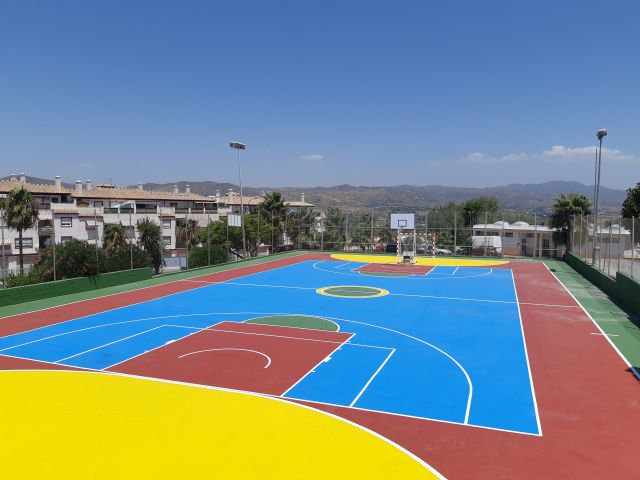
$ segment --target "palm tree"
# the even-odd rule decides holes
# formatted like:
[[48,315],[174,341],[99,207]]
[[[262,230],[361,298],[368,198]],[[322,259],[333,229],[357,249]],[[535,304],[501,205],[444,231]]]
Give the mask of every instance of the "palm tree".
[[287,209],[284,200],[280,192],[275,191],[264,195],[263,196],[263,200],[260,206],[260,211],[263,217],[264,218],[270,221],[273,216],[274,221],[274,225],[280,225],[286,219]]
[[4,221],[7,226],[18,231],[19,239],[19,259],[20,273],[24,274],[23,261],[23,231],[33,227],[37,224],[38,218],[38,205],[31,193],[23,187],[11,190],[2,202],[2,207],[4,211]]
[[560,230],[554,233],[554,242],[561,245],[565,241],[570,239],[567,234],[572,217],[591,214],[591,203],[586,196],[573,193],[567,195],[562,194],[555,199],[550,223],[551,227]]
[[144,249],[149,255],[151,257],[152,265],[156,273],[159,273],[160,268],[164,262],[163,258],[163,254],[165,246],[163,240],[160,226],[148,218],[141,219],[143,220],[138,220],[137,225],[139,236],[139,242]]
[[176,230],[176,236],[184,243],[187,248],[192,248],[200,243],[198,222],[192,219],[187,219],[186,222],[178,226]]
[[122,223],[113,223],[109,224],[105,224],[103,232],[103,243],[106,254],[110,256],[114,254],[122,248],[126,246],[126,239],[125,230]]

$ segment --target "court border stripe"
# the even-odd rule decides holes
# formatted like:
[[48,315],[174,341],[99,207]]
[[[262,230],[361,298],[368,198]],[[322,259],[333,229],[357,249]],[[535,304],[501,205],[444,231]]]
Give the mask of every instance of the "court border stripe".
[[538,405],[530,363],[522,317],[518,296],[517,288],[514,275],[513,270],[510,270],[516,301],[519,321],[522,340],[524,349],[525,361],[526,361],[532,398],[538,431],[540,436],[543,436],[540,416],[539,413]]
[[546,268],[549,272],[570,296],[593,323],[599,331],[603,334],[602,336],[607,340],[614,350],[627,366],[636,378],[640,381],[640,373],[622,353],[611,339],[586,309],[573,294],[545,263],[543,263]]

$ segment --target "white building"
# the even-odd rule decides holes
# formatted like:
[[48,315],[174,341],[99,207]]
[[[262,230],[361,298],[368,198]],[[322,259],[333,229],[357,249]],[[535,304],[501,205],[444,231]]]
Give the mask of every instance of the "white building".
[[544,225],[533,225],[520,221],[510,224],[504,221],[498,221],[491,224],[479,224],[473,225],[473,254],[484,255],[485,243],[487,247],[487,254],[511,256],[546,257],[562,256],[564,252],[564,244],[556,245],[553,237],[554,229]]
[[[76,181],[74,189],[63,187],[60,177],[56,177],[53,185],[29,183],[22,173],[18,179],[14,176],[9,180],[0,180],[0,197],[5,197],[11,190],[22,187],[30,191],[40,207],[38,224],[34,228],[23,231],[23,249],[25,265],[34,264],[38,249],[53,243],[63,243],[73,239],[86,240],[92,244],[101,239],[105,223],[120,223],[124,225],[130,238],[138,239],[136,222],[147,217],[162,226],[163,237],[169,254],[176,250],[176,226],[187,218],[196,220],[201,227],[219,219],[216,202],[208,197],[191,193],[188,185],[184,192],[179,192],[176,186],[172,192],[145,191],[140,183],[137,188],[117,188],[110,184],[93,186],[91,181]],[[15,269],[18,265],[18,232],[1,226],[1,250],[4,268]]]

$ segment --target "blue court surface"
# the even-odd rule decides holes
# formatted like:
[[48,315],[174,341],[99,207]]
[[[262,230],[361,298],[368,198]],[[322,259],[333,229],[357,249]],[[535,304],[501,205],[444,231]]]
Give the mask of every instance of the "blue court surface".
[[[223,321],[241,322],[256,317],[274,315],[303,315],[320,317],[336,322],[341,332],[354,333],[353,337],[286,391],[284,397],[428,419],[537,435],[541,433],[512,272],[508,269],[436,267],[426,275],[402,276],[373,276],[354,271],[365,264],[325,260],[304,262],[218,283],[209,283],[195,278],[183,281],[196,283],[192,290],[18,334],[0,338],[0,354],[98,370],[103,370]],[[317,289],[333,286],[368,286],[387,290],[387,295],[371,298],[341,298],[318,294]]]

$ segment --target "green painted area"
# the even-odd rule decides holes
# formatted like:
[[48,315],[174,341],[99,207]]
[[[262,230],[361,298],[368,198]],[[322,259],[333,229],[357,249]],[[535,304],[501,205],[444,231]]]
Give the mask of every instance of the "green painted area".
[[[14,305],[0,307],[0,318],[32,311],[105,296],[172,282],[178,280],[187,279],[202,275],[234,269],[250,265],[265,263],[284,258],[298,256],[308,252],[293,251],[219,265],[160,275],[154,277],[148,280],[125,284],[104,288],[31,301]],[[16,289],[7,289],[8,293]]]
[[245,323],[281,326],[310,329],[332,331],[338,331],[338,325],[330,321],[320,317],[293,315],[287,316],[268,316],[250,319],[245,321]]
[[380,296],[382,292],[378,288],[362,286],[337,286],[335,287],[329,287],[324,289],[324,293],[328,295],[344,297],[371,297]]
[[86,277],[81,277],[18,287],[0,290],[0,306],[4,307],[39,300],[79,293],[138,282],[151,279],[151,268],[141,268],[137,269],[108,273]]
[[640,317],[632,313],[611,296],[600,289],[566,263],[559,261],[547,261],[547,265],[559,279],[571,292],[603,330],[607,334],[616,336],[609,337],[636,370],[640,372]]

